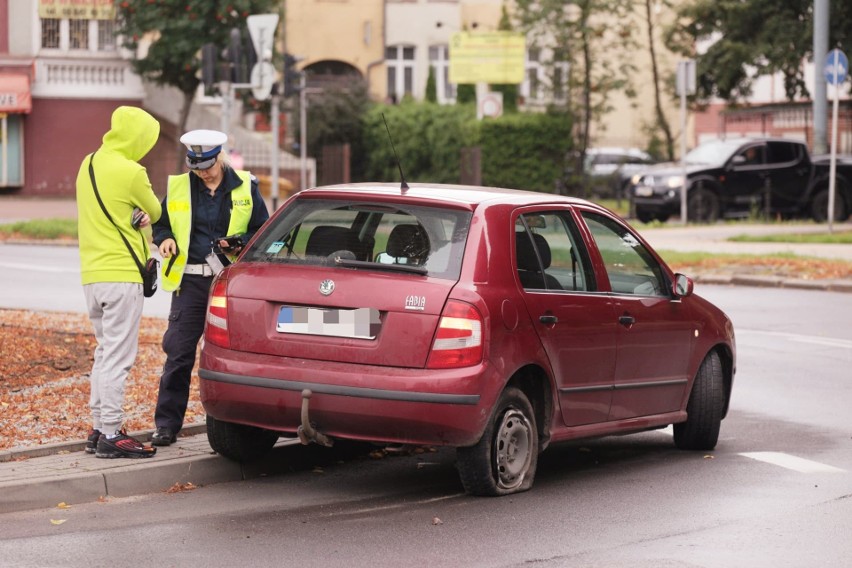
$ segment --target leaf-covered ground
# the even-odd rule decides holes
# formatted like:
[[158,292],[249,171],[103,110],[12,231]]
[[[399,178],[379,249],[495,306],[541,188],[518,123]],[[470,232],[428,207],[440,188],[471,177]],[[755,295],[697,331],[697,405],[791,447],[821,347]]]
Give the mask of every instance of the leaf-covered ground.
[[[0,309],[0,433],[0,450],[24,448],[52,443],[85,439],[90,425],[88,404],[89,390],[88,376],[92,365],[95,340],[91,324],[85,314],[29,311]],[[125,402],[126,426],[129,431],[152,429],[160,373],[165,357],[161,349],[161,339],[166,326],[165,320],[145,317],[142,321],[139,338],[139,353],[126,383]],[[194,374],[186,424],[203,423],[204,415],[198,393],[198,379]]]

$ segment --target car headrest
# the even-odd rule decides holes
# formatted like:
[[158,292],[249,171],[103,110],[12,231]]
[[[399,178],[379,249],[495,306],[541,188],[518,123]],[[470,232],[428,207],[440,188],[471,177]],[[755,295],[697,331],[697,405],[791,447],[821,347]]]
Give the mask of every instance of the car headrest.
[[341,251],[345,250],[355,252],[359,250],[359,241],[357,235],[353,230],[345,227],[335,226],[316,226],[310,234],[306,245],[305,254],[309,256],[318,256],[325,257],[336,251]]
[[429,256],[430,246],[428,236],[422,226],[418,224],[401,224],[394,227],[388,238],[386,251],[388,255],[398,258],[405,258],[416,261],[423,261]]
[[[539,271],[540,269],[533,245],[527,233],[519,231],[516,235],[516,248],[518,269],[533,271]],[[551,252],[548,244],[545,238],[539,234],[533,233],[532,236],[539,253],[543,265],[542,269],[547,269],[551,263]]]

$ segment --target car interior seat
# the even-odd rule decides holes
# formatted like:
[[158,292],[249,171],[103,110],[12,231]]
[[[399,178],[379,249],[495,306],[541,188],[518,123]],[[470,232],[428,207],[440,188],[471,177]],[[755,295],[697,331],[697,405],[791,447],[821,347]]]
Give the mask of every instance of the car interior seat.
[[386,253],[389,255],[398,259],[402,258],[406,258],[406,264],[418,265],[423,264],[429,255],[430,251],[430,244],[428,236],[425,230],[420,224],[400,224],[393,228],[388,238]]
[[[551,265],[551,250],[545,238],[541,234],[532,233],[532,242],[528,233],[524,232],[516,232],[516,249],[518,273],[521,282],[524,288],[533,289],[563,289],[556,278],[544,272]],[[541,267],[536,254],[536,248],[541,258]]]
[[326,226],[321,225],[314,228],[310,234],[306,244],[305,255],[312,256],[326,257],[335,252],[342,251],[348,251],[352,253],[351,258],[358,259],[362,249],[360,241],[356,232],[349,228],[345,227],[328,225]]

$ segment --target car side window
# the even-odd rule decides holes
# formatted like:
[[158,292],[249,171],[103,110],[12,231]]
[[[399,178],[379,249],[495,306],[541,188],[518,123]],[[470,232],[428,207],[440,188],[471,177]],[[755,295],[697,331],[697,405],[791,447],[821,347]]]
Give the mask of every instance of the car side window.
[[764,155],[765,153],[765,147],[761,145],[751,146],[744,149],[739,155],[742,156],[743,160],[740,165],[745,166],[749,166],[762,165],[765,161]]
[[585,210],[582,215],[591,233],[603,260],[613,293],[648,296],[667,296],[666,279],[661,266],[650,253],[626,227],[606,217]]
[[596,288],[589,258],[572,218],[567,212],[551,213],[524,214],[516,221],[516,265],[522,286],[526,289],[564,290],[571,291],[590,291]]
[[799,153],[800,145],[782,142],[768,142],[768,156],[767,163],[775,165],[788,164],[799,160]]

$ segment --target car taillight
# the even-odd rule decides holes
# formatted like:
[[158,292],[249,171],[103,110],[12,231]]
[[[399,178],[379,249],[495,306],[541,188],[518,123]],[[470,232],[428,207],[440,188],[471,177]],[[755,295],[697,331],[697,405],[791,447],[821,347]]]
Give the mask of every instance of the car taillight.
[[482,316],[473,306],[458,301],[450,300],[445,307],[441,316],[436,336],[432,346],[426,368],[437,369],[456,368],[474,365],[481,362],[483,353],[482,328]]
[[227,317],[227,298],[226,294],[227,280],[223,279],[218,279],[214,284],[209,300],[204,338],[206,342],[225,348],[230,348]]

